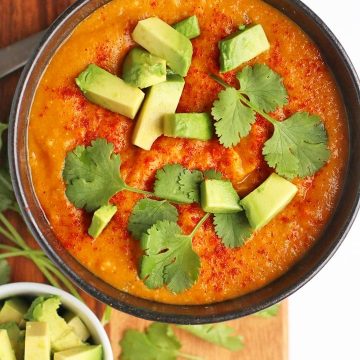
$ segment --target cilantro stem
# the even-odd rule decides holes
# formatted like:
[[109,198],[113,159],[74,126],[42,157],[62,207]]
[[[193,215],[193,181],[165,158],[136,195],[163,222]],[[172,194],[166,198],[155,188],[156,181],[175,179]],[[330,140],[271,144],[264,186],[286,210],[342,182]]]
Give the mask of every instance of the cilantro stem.
[[15,251],[10,251],[6,253],[0,253],[0,260],[3,259],[11,257],[26,256],[38,253],[37,251],[33,250],[17,250]]
[[8,231],[1,227],[0,228],[0,234],[4,235],[6,237],[11,241],[15,243],[15,242],[12,236]]
[[195,234],[197,231],[208,218],[210,215],[210,213],[206,213],[198,223],[193,230],[188,236],[192,238],[193,238]]
[[232,87],[228,84],[222,79],[216,75],[214,74],[210,74],[209,76],[215,81],[219,84],[225,88],[227,88]]
[[178,352],[178,356],[179,356],[185,359],[194,360],[202,360],[202,358],[200,357],[187,354],[180,352]]
[[126,185],[125,184],[124,190],[127,190],[131,192],[142,194],[148,196],[154,196],[154,193],[147,191],[139,189]]
[[259,114],[267,120],[274,125],[275,125],[277,121],[273,118],[261,110],[254,106],[252,104],[241,92],[241,90],[239,90],[239,96],[240,100],[253,110]]
[[11,257],[18,257],[20,256],[28,258],[33,261],[49,282],[51,284],[54,286],[59,288],[60,286],[56,279],[55,279],[49,271],[40,264],[39,263],[39,259],[36,257],[44,255],[42,251],[41,251],[30,249],[26,249],[24,250],[19,250],[11,251],[7,253],[1,253],[0,255],[0,259],[3,259]]
[[8,231],[12,236],[12,239],[10,239],[22,248],[24,249],[28,249],[30,248],[26,243],[24,240],[16,230],[14,227],[6,218],[1,212],[0,215],[0,221],[4,224]]
[[[17,251],[19,249],[13,246],[8,245],[0,244],[0,249],[13,251]],[[1,227],[0,229],[1,231]]]

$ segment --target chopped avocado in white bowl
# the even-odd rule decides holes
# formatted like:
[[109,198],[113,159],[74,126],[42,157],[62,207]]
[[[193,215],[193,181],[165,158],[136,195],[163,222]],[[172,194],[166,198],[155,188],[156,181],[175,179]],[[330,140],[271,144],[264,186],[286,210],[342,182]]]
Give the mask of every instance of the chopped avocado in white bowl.
[[68,293],[64,291],[48,285],[35,283],[15,283],[1,286],[0,287],[0,360],[49,360],[53,359],[64,360],[113,360],[113,356],[110,341],[102,325],[93,312],[83,303]]

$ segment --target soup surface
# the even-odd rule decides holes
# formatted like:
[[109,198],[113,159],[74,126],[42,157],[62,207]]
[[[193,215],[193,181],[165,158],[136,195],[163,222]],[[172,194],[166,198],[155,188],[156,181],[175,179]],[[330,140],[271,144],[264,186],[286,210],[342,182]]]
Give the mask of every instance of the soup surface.
[[[334,81],[317,48],[302,30],[278,11],[258,0],[140,0],[132,1],[114,0],[96,11],[78,26],[53,57],[37,89],[30,116],[29,137],[29,157],[35,191],[48,220],[59,240],[68,251],[93,273],[119,289],[141,297],[168,303],[185,304],[212,303],[242,295],[263,286],[287,271],[314,243],[321,233],[336,203],[347,155],[347,135],[343,107]],[[273,170],[268,167],[261,153],[263,144],[272,134],[272,125],[258,115],[249,135],[233,148],[225,148],[215,139],[206,142],[162,137],[155,142],[150,151],[145,151],[131,144],[130,140],[135,121],[109,111],[87,101],[75,84],[74,79],[89,63],[94,63],[115,74],[121,74],[122,59],[134,45],[130,35],[139,20],[156,15],[170,24],[196,14],[201,28],[201,36],[193,40],[194,56],[177,112],[200,112],[209,111],[221,88],[208,74],[219,72],[217,42],[235,31],[239,24],[254,22],[263,26],[271,46],[269,50],[247,64],[265,63],[282,76],[289,95],[289,104],[272,114],[281,121],[298,110],[320,115],[328,132],[331,157],[328,163],[312,177],[292,180],[299,190],[291,204],[262,229],[254,233],[244,246],[234,249],[226,248],[217,237],[209,218],[193,238],[193,248],[202,260],[199,279],[191,289],[179,294],[173,294],[165,288],[149,290],[139,278],[137,268],[142,252],[138,242],[132,238],[127,230],[127,224],[132,209],[142,195],[123,191],[114,196],[110,201],[118,207],[116,215],[100,237],[94,240],[86,234],[92,217],[84,211],[76,209],[67,199],[62,174],[66,154],[80,144],[89,144],[94,139],[101,137],[114,144],[116,153],[120,153],[122,158],[121,175],[129,185],[146,190],[152,190],[156,170],[169,163],[180,163],[186,168],[203,170],[215,168],[231,181],[241,197],[264,181]],[[179,224],[184,233],[190,233],[204,213],[197,204],[177,206],[179,213]],[[224,74],[224,80],[236,86],[235,71]]]

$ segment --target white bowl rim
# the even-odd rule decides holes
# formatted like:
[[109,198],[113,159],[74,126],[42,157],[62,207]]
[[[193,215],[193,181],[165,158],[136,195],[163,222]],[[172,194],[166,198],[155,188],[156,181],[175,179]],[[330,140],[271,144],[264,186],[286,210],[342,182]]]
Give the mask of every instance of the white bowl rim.
[[0,300],[17,296],[28,296],[51,295],[56,295],[60,297],[63,303],[64,307],[74,312],[82,319],[89,329],[94,340],[98,343],[103,345],[103,360],[114,360],[111,344],[108,336],[103,326],[97,317],[87,305],[69,293],[61,289],[45,284],[30,282],[15,282],[10,284],[0,285]]

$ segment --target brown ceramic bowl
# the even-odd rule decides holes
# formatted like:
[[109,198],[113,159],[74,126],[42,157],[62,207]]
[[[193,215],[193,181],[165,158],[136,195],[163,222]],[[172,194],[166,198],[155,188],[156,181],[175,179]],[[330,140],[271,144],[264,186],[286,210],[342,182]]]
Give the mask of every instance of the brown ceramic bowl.
[[22,73],[14,99],[10,119],[9,144],[9,154],[12,179],[18,201],[26,222],[37,241],[52,260],[62,271],[80,287],[99,300],[129,314],[151,320],[174,323],[207,323],[223,321],[247,315],[267,307],[287,297],[305,284],[327,263],[346,236],[359,208],[360,162],[360,98],[359,79],[346,53],[336,38],[318,16],[298,0],[266,0],[269,4],[278,9],[299,25],[319,47],[323,57],[332,71],[341,92],[346,110],[349,134],[349,165],[345,175],[342,194],[335,210],[325,230],[312,249],[284,275],[260,289],[244,296],[214,304],[190,306],[165,304],[147,300],[137,297],[114,288],[90,272],[68,253],[58,241],[42,211],[32,185],[27,152],[27,133],[30,110],[34,94],[43,72],[56,50],[78,24],[92,12],[104,4],[108,0],[80,0],[66,10],[50,27]]

